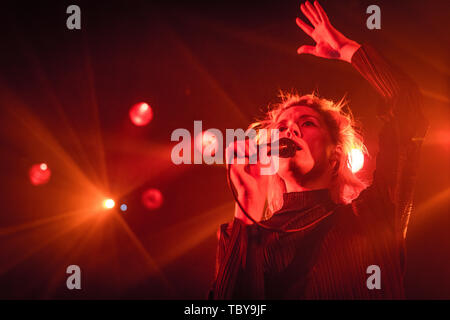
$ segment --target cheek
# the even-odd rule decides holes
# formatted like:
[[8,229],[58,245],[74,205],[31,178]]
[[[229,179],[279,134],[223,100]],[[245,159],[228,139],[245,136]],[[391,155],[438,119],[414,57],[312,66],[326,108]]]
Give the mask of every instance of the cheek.
[[328,144],[328,138],[320,134],[315,134],[309,136],[304,139],[308,145],[311,155],[317,163],[327,159],[327,154],[326,152]]

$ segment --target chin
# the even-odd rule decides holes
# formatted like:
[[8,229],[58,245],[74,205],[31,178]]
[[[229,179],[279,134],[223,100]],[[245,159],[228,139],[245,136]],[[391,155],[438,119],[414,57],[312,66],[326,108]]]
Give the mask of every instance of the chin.
[[314,167],[315,163],[313,159],[305,159],[298,155],[291,158],[280,158],[279,163],[279,175],[282,177],[290,175],[298,175],[302,176],[308,174]]

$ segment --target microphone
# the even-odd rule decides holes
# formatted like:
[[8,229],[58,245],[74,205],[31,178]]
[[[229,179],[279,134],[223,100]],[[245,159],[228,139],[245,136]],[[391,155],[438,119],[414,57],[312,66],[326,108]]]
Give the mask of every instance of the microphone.
[[[294,156],[297,150],[301,150],[301,146],[300,148],[293,140],[284,137],[278,140],[278,157],[283,158],[289,158]],[[269,157],[271,154],[271,150],[269,150],[267,154]]]

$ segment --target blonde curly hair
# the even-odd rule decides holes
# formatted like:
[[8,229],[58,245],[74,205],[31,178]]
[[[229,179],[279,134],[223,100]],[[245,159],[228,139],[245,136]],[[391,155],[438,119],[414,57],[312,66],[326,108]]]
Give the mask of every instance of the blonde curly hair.
[[[275,128],[278,119],[282,112],[291,107],[298,106],[306,106],[311,108],[318,112],[321,116],[328,128],[332,142],[339,151],[338,156],[338,165],[330,187],[330,192],[332,199],[335,203],[345,204],[350,202],[358,196],[368,185],[353,173],[349,165],[349,157],[353,149],[358,149],[367,155],[367,150],[364,145],[362,136],[354,118],[349,108],[345,97],[337,102],[321,98],[314,92],[312,94],[302,95],[295,93],[290,93],[281,91],[279,96],[280,102],[270,106],[270,104],[264,118],[253,123],[249,126],[248,130],[253,129],[257,132],[261,129],[271,129]],[[283,193],[286,191],[283,180],[277,175],[270,176],[267,198],[267,208],[264,219],[268,219],[271,215],[282,207],[283,203]]]

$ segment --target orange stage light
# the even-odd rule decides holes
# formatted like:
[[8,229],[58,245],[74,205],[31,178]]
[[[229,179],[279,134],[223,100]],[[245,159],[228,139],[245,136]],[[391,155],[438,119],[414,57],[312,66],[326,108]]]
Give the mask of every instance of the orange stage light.
[[115,201],[112,199],[105,199],[103,202],[103,207],[106,209],[112,209],[115,205]]

